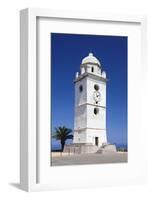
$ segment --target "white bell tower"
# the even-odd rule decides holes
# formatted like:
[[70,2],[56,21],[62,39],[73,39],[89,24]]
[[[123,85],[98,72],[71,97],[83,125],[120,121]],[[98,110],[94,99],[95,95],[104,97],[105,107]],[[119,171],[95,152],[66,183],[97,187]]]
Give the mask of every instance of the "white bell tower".
[[107,143],[106,128],[106,84],[107,80],[106,78],[106,74],[101,68],[101,64],[99,60],[95,57],[94,57],[92,53],[89,53],[89,55],[83,59],[80,68],[80,73],[76,72],[75,85],[75,106],[74,129],[74,136],[73,143],[75,144],[79,143],[84,144],[90,144],[95,145],[99,147]]

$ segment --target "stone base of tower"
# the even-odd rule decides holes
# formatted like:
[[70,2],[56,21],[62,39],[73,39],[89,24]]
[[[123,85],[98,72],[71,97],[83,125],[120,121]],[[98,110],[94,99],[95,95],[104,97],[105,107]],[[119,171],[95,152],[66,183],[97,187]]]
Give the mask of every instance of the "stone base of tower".
[[94,153],[96,153],[99,149],[99,147],[95,145],[87,143],[72,143],[74,144],[66,145],[64,147],[64,151],[65,153],[78,154]]
[[80,154],[95,153],[115,153],[117,152],[116,147],[114,144],[106,144],[100,147],[97,146],[92,144],[86,143],[72,143],[74,144],[66,145],[64,147],[64,152],[70,154]]
[[116,145],[112,144],[106,144],[104,145],[98,149],[99,150],[95,153],[116,153],[117,152]]

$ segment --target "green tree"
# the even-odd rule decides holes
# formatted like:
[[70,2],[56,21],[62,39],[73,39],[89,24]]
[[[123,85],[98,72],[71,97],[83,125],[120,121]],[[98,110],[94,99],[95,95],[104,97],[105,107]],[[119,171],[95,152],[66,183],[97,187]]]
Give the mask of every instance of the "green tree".
[[72,131],[71,129],[64,127],[66,126],[61,127],[62,126],[55,128],[55,131],[52,137],[56,139],[56,140],[60,140],[62,152],[64,149],[65,141],[68,139],[73,139],[73,135],[69,133],[73,132]]

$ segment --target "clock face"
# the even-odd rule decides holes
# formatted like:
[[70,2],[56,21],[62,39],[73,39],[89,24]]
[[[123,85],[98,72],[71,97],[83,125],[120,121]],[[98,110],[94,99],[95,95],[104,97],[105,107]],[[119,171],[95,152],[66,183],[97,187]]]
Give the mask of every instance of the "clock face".
[[95,101],[98,102],[100,101],[101,94],[99,93],[101,92],[95,91],[93,95]]

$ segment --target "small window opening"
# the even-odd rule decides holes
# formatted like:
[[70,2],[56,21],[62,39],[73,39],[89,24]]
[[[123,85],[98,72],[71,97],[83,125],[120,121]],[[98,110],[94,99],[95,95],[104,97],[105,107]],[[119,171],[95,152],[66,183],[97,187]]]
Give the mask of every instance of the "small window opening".
[[98,108],[94,108],[94,113],[96,116],[99,112],[99,109]]
[[83,90],[83,86],[81,84],[79,87],[79,91],[82,92]]
[[94,88],[97,92],[99,90],[99,86],[96,84],[95,83]]

